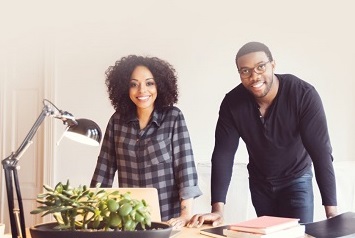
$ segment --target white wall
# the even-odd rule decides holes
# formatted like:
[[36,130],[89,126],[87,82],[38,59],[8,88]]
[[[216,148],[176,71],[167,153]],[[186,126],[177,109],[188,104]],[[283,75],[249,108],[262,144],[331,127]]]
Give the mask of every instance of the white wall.
[[[77,117],[89,118],[97,122],[104,133],[107,122],[113,111],[107,96],[104,80],[104,73],[107,67],[123,56],[130,54],[155,56],[165,59],[175,66],[179,76],[180,99],[178,105],[184,113],[190,132],[197,164],[209,162],[214,142],[214,130],[220,103],[225,94],[240,82],[234,62],[235,53],[247,41],[261,41],[269,46],[277,63],[276,73],[292,73],[315,85],[322,97],[326,111],[335,161],[355,160],[352,150],[355,146],[355,129],[352,125],[355,115],[354,104],[355,100],[353,90],[355,86],[354,70],[355,40],[353,1],[349,0],[328,2],[319,0],[311,1],[304,0],[296,1],[243,1],[235,0],[217,1],[195,0],[168,1],[164,0],[138,1],[115,0],[117,1],[35,1],[19,3],[1,3],[1,30],[6,42],[16,38],[42,34],[48,38],[48,45],[53,57],[53,80],[55,87],[53,100],[57,106],[72,113]],[[64,140],[55,150],[53,183],[70,179],[73,184],[89,184],[99,151],[99,147],[89,147]],[[247,162],[247,155],[242,145],[236,156],[239,162]],[[57,122],[55,137],[59,139],[64,127]]]

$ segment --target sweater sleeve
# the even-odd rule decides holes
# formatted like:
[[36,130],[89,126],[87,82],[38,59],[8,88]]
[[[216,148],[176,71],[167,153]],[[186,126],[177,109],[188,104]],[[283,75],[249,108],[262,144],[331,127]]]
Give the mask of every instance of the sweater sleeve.
[[226,203],[226,196],[230,182],[232,174],[233,168],[234,156],[239,144],[239,140],[240,136],[234,123],[233,118],[228,105],[228,97],[226,96],[222,102],[220,107],[219,116],[216,127],[215,132],[215,144],[213,153],[211,161],[212,165],[211,178],[211,204],[218,202]]
[[332,150],[327,125],[326,117],[320,96],[314,88],[311,88],[305,95],[302,102],[302,108],[300,114],[300,130],[303,143],[313,162],[316,180],[321,194],[323,205],[335,206],[337,205],[335,176],[333,164]]

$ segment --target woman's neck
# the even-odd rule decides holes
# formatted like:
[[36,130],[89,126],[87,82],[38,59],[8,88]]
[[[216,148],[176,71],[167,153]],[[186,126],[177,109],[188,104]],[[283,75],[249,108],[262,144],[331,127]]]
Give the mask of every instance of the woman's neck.
[[144,129],[148,124],[151,118],[153,111],[153,109],[145,109],[141,110],[137,110],[137,116],[139,121],[140,129]]

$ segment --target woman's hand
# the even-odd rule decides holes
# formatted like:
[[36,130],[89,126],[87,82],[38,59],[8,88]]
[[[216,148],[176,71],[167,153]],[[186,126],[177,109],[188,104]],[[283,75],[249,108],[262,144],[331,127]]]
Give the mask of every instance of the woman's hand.
[[188,198],[190,199],[185,199],[181,200],[180,205],[180,216],[175,218],[171,218],[167,223],[173,227],[173,229],[180,229],[186,225],[190,220],[192,214],[192,210],[193,198]]
[[182,215],[182,216],[175,218],[170,219],[170,220],[166,222],[174,228],[172,229],[181,229],[183,227],[190,221],[189,217],[185,216]]

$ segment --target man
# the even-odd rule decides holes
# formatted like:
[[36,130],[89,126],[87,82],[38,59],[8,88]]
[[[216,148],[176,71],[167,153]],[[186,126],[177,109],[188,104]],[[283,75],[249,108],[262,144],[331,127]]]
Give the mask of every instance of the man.
[[317,92],[313,86],[291,74],[274,74],[275,62],[270,51],[266,45],[258,42],[249,42],[240,49],[236,56],[236,63],[241,80],[240,84],[227,94],[221,104],[215,134],[215,145],[212,157],[211,194],[212,213],[194,215],[188,224],[189,227],[199,226],[206,222],[210,222],[214,225],[219,225],[223,223],[223,210],[231,177],[234,158],[240,138],[245,142],[249,156],[248,170],[249,174],[249,184],[252,202],[258,216],[264,215],[299,218],[302,223],[313,222],[313,207],[312,168],[313,163],[316,178],[320,191],[327,218],[337,215],[336,188],[332,152],[325,115],[321,100]]

